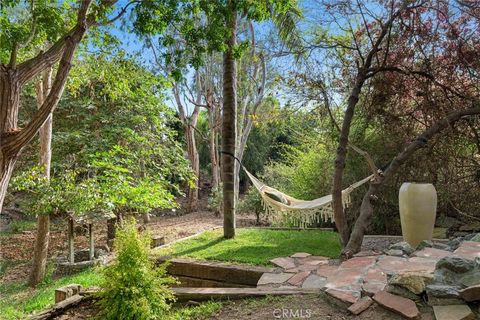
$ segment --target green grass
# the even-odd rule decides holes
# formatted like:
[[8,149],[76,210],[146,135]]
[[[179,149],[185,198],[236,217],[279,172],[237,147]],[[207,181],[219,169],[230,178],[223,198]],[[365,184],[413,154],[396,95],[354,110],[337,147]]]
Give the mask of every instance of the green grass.
[[219,311],[222,305],[221,302],[209,301],[201,303],[197,306],[183,307],[172,310],[171,320],[205,320],[210,319],[213,315]]
[[0,319],[4,320],[17,319],[22,319],[26,318],[28,314],[34,313],[53,305],[54,301],[54,290],[60,287],[73,283],[81,284],[84,287],[90,287],[99,284],[102,278],[101,274],[94,269],[89,269],[75,275],[69,276],[56,280],[50,280],[45,281],[34,289],[28,287],[22,283],[0,284]]
[[334,258],[338,257],[340,253],[341,247],[338,235],[335,232],[307,230],[294,231],[259,229],[238,229],[236,238],[227,240],[223,239],[223,232],[220,228],[216,230],[205,232],[198,236],[191,239],[176,243],[169,247],[156,252],[156,254],[178,257],[187,257],[199,259],[235,262],[256,265],[269,265],[269,260],[277,257],[288,256],[296,252],[307,252],[312,254]]

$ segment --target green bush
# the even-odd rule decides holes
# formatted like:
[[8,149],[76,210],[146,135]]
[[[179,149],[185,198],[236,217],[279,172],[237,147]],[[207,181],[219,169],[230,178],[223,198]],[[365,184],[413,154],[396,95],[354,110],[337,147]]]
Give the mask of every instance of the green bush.
[[256,225],[260,224],[260,218],[264,210],[262,199],[260,194],[255,187],[251,186],[245,194],[243,198],[239,202],[238,208],[238,212],[241,214],[255,213],[256,217]]
[[99,304],[101,308],[101,319],[136,319],[140,320],[161,319],[167,318],[170,307],[169,302],[174,300],[174,295],[168,285],[176,283],[175,279],[166,275],[166,263],[157,268],[149,258],[151,236],[147,233],[139,234],[134,219],[130,219],[125,221],[121,227],[117,229],[115,242],[116,254],[116,260],[103,271],[105,279],[101,286],[100,299]]

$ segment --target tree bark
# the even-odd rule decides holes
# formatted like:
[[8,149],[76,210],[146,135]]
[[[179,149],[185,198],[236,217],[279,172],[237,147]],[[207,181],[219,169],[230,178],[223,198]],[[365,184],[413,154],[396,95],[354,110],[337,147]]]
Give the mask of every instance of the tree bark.
[[[29,282],[29,286],[35,286],[42,280],[45,275],[46,266],[48,258],[48,251],[50,231],[50,219],[48,214],[40,214],[37,218],[37,231]],[[48,179],[50,179],[51,156],[52,122],[52,114],[47,120],[39,131],[40,145],[40,155],[39,164],[43,170],[43,175]],[[51,88],[52,67],[44,71],[42,81],[37,84],[37,105],[39,109],[42,106]]]
[[391,16],[383,26],[380,33],[363,61],[362,65],[358,67],[354,85],[349,96],[340,135],[334,167],[332,190],[332,202],[335,224],[340,235],[343,247],[347,245],[350,236],[343,206],[342,195],[343,177],[345,166],[349,136],[351,126],[356,106],[358,102],[361,91],[369,75],[368,73],[372,65],[372,60],[379,50],[393,22],[406,7],[406,2],[401,9]]
[[237,163],[232,156],[236,154],[236,129],[237,123],[236,119],[237,105],[237,91],[236,63],[233,51],[236,45],[237,17],[237,13],[235,9],[234,2],[228,0],[229,14],[227,21],[227,27],[230,33],[230,36],[226,44],[227,48],[223,55],[223,110],[222,133],[222,166],[221,166],[223,186],[223,192],[224,238],[235,238],[235,175]]
[[342,256],[348,259],[356,253],[360,251],[365,231],[368,226],[373,215],[373,205],[371,202],[372,197],[376,196],[384,184],[390,180],[404,163],[409,158],[418,150],[426,145],[430,139],[463,118],[470,116],[476,116],[480,115],[480,103],[477,103],[478,106],[467,109],[453,112],[449,114],[444,118],[437,122],[427,129],[412,142],[401,152],[395,157],[379,179],[370,183],[369,189],[363,198],[360,210],[360,214],[354,225],[350,238],[346,246],[342,252]]
[[187,143],[187,152],[191,165],[191,167],[196,179],[194,186],[189,188],[188,193],[188,197],[187,212],[194,212],[198,210],[199,182],[200,175],[199,160],[198,150],[196,145],[195,132],[193,125],[196,125],[196,118],[195,120],[195,124],[185,124],[185,134]]

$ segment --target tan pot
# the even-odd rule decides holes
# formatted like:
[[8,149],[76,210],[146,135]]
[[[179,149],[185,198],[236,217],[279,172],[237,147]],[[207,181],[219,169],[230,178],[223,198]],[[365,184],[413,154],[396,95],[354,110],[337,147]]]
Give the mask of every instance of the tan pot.
[[422,183],[403,183],[399,192],[399,204],[401,223],[402,233],[404,241],[408,242],[415,249],[422,240],[432,240],[432,236],[435,222],[437,203],[437,194],[435,188],[432,184]]

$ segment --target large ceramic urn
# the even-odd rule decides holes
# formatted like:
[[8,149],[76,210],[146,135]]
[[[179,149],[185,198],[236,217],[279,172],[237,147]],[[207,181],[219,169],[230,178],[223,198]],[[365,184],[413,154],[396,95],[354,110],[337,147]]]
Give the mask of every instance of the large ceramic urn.
[[437,195],[434,185],[427,183],[403,183],[400,189],[399,196],[399,204],[401,223],[402,233],[404,241],[408,242],[415,249],[422,240],[432,240],[432,236],[435,222],[437,203]]

